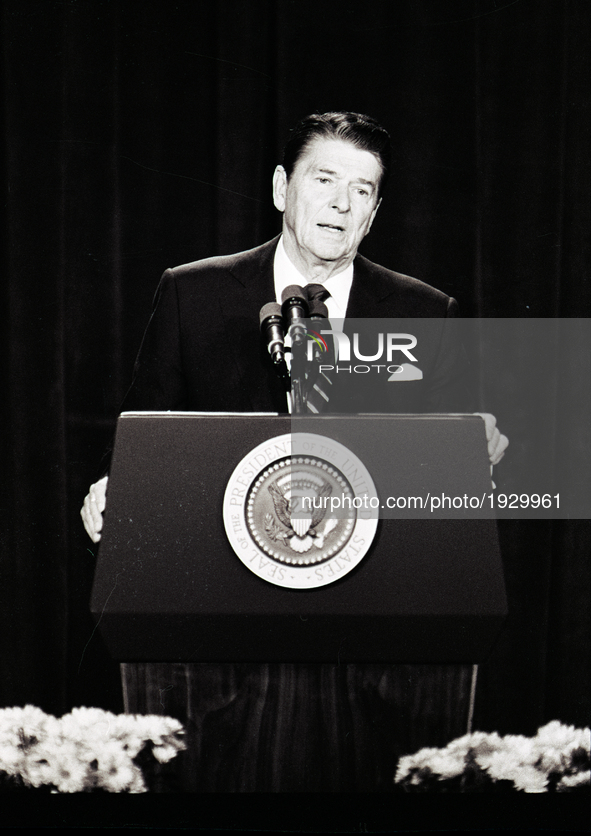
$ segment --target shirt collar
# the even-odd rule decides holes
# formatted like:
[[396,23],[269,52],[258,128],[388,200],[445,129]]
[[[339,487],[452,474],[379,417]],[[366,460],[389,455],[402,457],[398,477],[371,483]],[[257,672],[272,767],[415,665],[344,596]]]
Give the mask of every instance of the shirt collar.
[[[345,270],[332,276],[323,283],[324,287],[332,294],[326,301],[330,319],[344,319],[352,284],[354,269],[352,262]],[[289,259],[283,244],[283,236],[281,236],[276,249],[274,260],[274,282],[276,299],[280,304],[283,290],[290,285],[298,285],[303,287],[310,283],[307,278],[302,275]]]

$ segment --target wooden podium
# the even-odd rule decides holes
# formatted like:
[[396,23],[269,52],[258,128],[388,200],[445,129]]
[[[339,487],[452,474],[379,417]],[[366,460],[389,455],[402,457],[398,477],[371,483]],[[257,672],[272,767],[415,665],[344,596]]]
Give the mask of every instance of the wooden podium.
[[[123,663],[127,711],[174,714],[186,725],[191,746],[178,761],[182,772],[172,779],[173,789],[205,791],[390,791],[397,757],[426,745],[441,745],[466,730],[472,666],[487,657],[507,610],[495,521],[485,507],[437,507],[431,497],[487,497],[491,487],[483,420],[474,416],[291,416],[171,413],[123,414],[118,423],[103,532],[90,606],[112,655]],[[277,585],[250,571],[231,545],[221,513],[228,484],[239,463],[270,440],[309,435],[333,440],[368,468],[381,504],[371,545],[355,568],[323,586],[303,589]],[[421,497],[425,507],[386,508],[387,502],[402,497]]]

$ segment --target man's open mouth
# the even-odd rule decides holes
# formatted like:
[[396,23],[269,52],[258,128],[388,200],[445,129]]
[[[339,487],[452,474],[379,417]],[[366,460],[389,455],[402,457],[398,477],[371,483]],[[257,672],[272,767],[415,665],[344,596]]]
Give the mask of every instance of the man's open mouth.
[[340,226],[331,224],[317,224],[320,228],[334,231],[339,232],[344,232],[344,228]]

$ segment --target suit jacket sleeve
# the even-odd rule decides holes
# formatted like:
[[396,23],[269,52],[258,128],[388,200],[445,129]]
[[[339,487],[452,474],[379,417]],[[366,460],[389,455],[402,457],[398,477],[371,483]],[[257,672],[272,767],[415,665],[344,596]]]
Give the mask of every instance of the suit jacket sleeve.
[[179,303],[175,278],[172,270],[166,270],[162,277],[154,299],[153,310],[141,344],[134,368],[132,382],[123,402],[121,411],[152,410],[156,411],[173,410],[182,410],[186,408],[187,394],[181,349]]
[[[152,313],[139,350],[135,364],[132,381],[121,406],[121,412],[132,411],[153,411],[182,410],[186,408],[186,388],[181,350],[178,296],[175,278],[172,270],[167,270],[163,274],[154,298]],[[101,476],[107,475],[110,465],[114,441],[114,435],[101,460],[99,471]]]
[[475,408],[475,397],[473,389],[472,370],[462,339],[465,328],[465,322],[459,318],[459,308],[456,300],[450,297],[448,301],[445,319],[440,320],[439,342],[435,354],[435,361],[429,376],[429,382],[426,391],[426,411],[439,413],[472,412]]

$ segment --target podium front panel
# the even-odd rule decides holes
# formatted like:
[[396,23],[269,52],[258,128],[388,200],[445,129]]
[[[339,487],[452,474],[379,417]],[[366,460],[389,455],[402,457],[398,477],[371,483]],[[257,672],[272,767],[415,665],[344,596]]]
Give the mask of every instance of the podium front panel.
[[[495,520],[461,517],[379,519],[371,547],[354,570],[328,584],[308,590],[276,586],[253,573],[238,559],[225,532],[222,509],[227,483],[242,457],[267,440],[293,431],[291,416],[171,413],[137,413],[119,417],[103,530],[90,606],[112,656],[123,661],[295,661],[480,662],[487,656],[506,614],[506,600]],[[297,429],[335,439],[361,459],[374,479],[380,497],[411,493],[427,482],[434,493],[460,484],[464,493],[479,495],[491,489],[483,421],[472,416],[321,416],[297,424]]]

